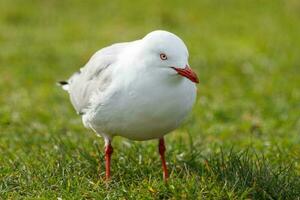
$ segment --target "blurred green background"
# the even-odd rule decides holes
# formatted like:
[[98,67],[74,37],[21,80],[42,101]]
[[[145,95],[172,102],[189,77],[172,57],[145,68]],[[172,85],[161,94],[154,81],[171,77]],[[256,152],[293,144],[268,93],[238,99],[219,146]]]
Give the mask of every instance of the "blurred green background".
[[[300,74],[300,0],[239,0],[159,1],[134,1],[126,0],[120,1],[40,0],[0,0],[0,189],[0,194],[3,199],[28,198],[101,198],[114,199],[167,198],[184,199],[193,198],[230,199],[257,198],[273,199],[300,196]],[[55,85],[56,81],[63,80],[84,65],[95,51],[112,43],[135,40],[156,29],[172,31],[184,40],[190,50],[190,64],[198,73],[200,79],[197,102],[192,113],[181,128],[166,137],[171,178],[169,185],[162,184],[160,165],[156,147],[156,141],[142,142],[133,142],[120,138],[114,141],[115,153],[113,157],[113,181],[108,187],[103,181],[103,141],[82,125],[80,117],[76,115],[69,101],[67,94]],[[232,175],[221,174],[223,169],[217,169],[220,162],[228,166],[245,166],[238,163],[243,163],[253,167],[252,179],[245,181],[245,185],[238,181],[244,180],[237,172],[235,168],[225,167]],[[277,179],[272,171],[278,169],[283,163],[292,167],[281,174],[283,179]],[[258,167],[261,160],[266,166],[266,174]],[[220,158],[214,167],[207,167],[209,162],[213,163],[214,158]],[[102,171],[97,170],[98,161],[101,163]],[[253,153],[243,154],[246,148]],[[250,158],[243,161],[239,158]]]

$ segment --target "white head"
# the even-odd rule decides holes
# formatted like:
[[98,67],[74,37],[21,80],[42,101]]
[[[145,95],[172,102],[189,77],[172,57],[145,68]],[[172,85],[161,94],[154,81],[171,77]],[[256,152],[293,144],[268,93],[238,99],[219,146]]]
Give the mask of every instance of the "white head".
[[147,54],[147,58],[145,58],[145,62],[151,63],[151,67],[165,68],[163,69],[169,68],[170,70],[174,70],[180,75],[191,80],[193,82],[198,83],[198,79],[197,75],[193,72],[189,66],[188,61],[189,54],[186,46],[180,38],[174,34],[166,31],[157,30],[149,33],[142,40],[142,45],[143,47],[142,54]]

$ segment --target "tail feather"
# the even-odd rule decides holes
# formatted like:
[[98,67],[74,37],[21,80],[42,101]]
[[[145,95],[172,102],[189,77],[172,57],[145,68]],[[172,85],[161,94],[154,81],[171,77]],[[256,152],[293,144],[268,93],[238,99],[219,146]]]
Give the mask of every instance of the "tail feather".
[[59,81],[58,80],[57,85],[63,87],[61,88],[67,91],[69,90],[69,83],[66,81]]
[[75,72],[69,79],[65,81],[66,80],[62,81],[58,81],[57,84],[57,85],[62,87],[64,90],[69,91],[69,85],[72,84],[72,83],[76,77],[78,77],[81,73],[81,71],[77,71],[79,72]]

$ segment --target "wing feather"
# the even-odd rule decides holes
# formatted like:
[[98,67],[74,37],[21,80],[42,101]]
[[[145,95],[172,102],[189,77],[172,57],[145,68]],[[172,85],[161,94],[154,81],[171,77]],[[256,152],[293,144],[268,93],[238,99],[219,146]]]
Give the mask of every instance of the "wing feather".
[[80,114],[84,114],[88,109],[90,105],[92,95],[96,92],[103,91],[110,85],[111,81],[111,71],[118,58],[118,56],[126,47],[129,43],[118,43],[102,49],[95,53],[91,58],[86,65],[77,72],[72,75],[67,82],[68,83],[61,86],[69,91],[71,101],[76,111]]

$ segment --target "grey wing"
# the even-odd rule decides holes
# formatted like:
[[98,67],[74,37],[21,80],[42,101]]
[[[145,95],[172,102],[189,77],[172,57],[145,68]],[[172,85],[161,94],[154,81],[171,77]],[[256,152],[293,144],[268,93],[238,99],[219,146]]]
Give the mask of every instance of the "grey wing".
[[128,43],[118,43],[100,50],[93,55],[86,65],[77,72],[70,77],[68,81],[60,82],[64,89],[69,92],[71,101],[76,111],[80,114],[84,114],[89,108],[91,99],[94,93],[104,91],[110,85],[111,81],[111,74],[110,72],[117,60],[120,53],[124,50]]

